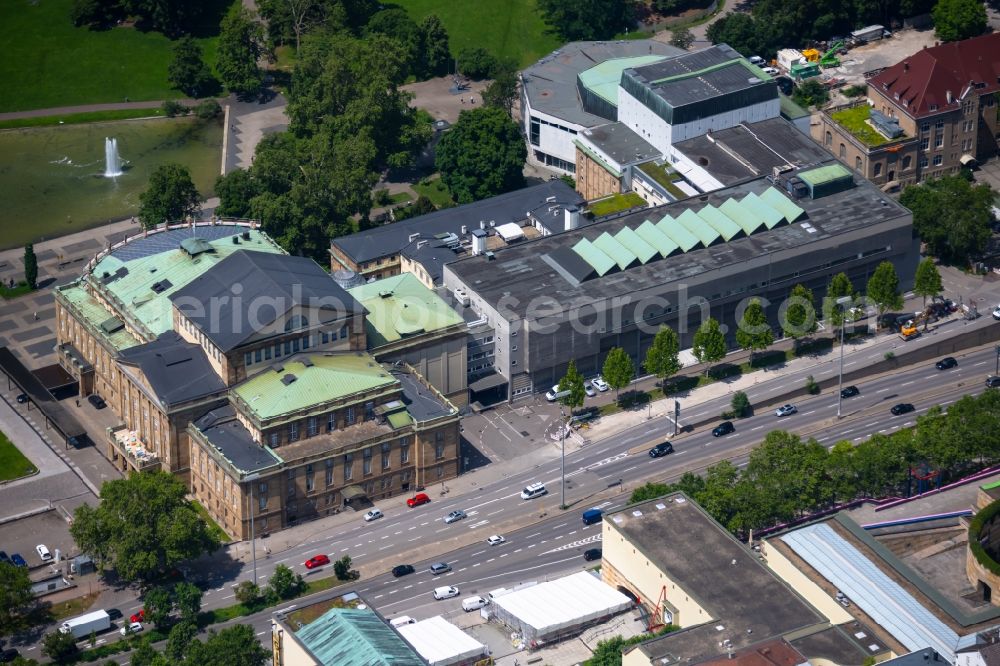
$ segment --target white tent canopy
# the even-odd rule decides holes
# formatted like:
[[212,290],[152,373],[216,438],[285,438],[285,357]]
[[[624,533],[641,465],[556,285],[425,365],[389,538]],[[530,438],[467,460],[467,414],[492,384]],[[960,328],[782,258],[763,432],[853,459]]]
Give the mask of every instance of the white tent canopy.
[[431,666],[449,666],[481,655],[486,656],[487,648],[439,615],[426,620],[398,627],[397,630]]
[[522,228],[516,223],[510,222],[498,226],[494,229],[502,238],[507,243],[525,238]]
[[583,571],[576,574],[503,595],[494,601],[498,618],[523,633],[528,640],[542,640],[565,633],[574,628],[628,610],[633,602],[625,595],[606,584],[589,572]]

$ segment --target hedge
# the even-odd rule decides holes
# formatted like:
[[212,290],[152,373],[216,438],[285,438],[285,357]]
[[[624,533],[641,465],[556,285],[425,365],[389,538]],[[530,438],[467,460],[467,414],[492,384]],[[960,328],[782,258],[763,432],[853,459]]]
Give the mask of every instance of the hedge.
[[996,500],[975,515],[970,523],[968,539],[970,549],[979,564],[995,575],[1000,576],[1000,564],[989,555],[980,543],[980,535],[984,526],[1000,513],[1000,500]]

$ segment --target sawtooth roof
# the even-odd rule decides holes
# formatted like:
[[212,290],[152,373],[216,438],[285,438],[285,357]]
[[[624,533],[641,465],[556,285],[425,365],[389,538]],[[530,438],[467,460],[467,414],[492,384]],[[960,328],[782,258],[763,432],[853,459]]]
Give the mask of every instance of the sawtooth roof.
[[[979,95],[1000,91],[1000,33],[992,33],[960,41],[945,43],[918,51],[873,77],[869,82],[870,86],[892,100],[898,100],[901,111],[914,118],[959,108],[963,98],[971,91]],[[950,90],[954,100],[949,104],[947,97]]]

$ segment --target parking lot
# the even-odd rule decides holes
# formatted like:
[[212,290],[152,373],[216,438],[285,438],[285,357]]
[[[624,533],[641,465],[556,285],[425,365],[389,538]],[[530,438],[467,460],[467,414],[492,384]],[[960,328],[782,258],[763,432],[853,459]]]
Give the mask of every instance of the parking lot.
[[79,554],[69,535],[67,522],[62,514],[56,509],[0,525],[0,548],[10,556],[18,552],[26,561],[34,579],[39,573],[48,571],[35,549],[36,545],[44,544],[55,558],[55,550],[59,549],[61,559],[71,558]]

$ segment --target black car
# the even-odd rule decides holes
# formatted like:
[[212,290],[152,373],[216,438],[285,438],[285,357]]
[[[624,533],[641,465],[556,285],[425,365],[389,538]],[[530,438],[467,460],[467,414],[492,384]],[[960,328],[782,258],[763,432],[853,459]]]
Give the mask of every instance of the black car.
[[655,458],[670,454],[674,451],[672,444],[668,441],[655,445],[648,453],[650,457]]
[[9,564],[10,559],[8,555],[5,551],[0,551],[0,562],[8,562]]
[[414,573],[414,567],[408,564],[393,566],[392,572],[393,576],[398,578],[407,575]]
[[890,411],[894,415],[899,415],[911,412],[915,409],[913,405],[909,403],[900,403],[893,406]]
[[936,363],[936,368],[939,370],[944,370],[956,367],[958,365],[956,359],[952,357],[945,357]]
[[584,552],[584,559],[587,561],[597,560],[602,558],[602,549],[597,548],[593,549],[589,549]]
[[791,96],[794,90],[794,82],[789,78],[784,76],[774,77],[774,80],[781,93],[787,96]]
[[986,380],[986,387],[991,388],[996,388],[1000,387],[1000,376],[989,376]]
[[841,390],[841,398],[849,398],[860,394],[859,390],[856,386],[852,385],[847,387],[846,387]]
[[714,437],[720,437],[726,435],[735,431],[735,428],[732,422],[726,421],[720,424],[715,428],[713,429],[712,433]]
[[19,404],[23,404],[28,402],[29,398],[26,393],[21,393],[17,395],[16,400]]
[[106,612],[111,620],[117,620],[122,618],[123,614],[120,610],[115,608],[110,608]]
[[97,410],[103,409],[106,407],[106,403],[99,395],[95,394],[90,394],[87,399]]

